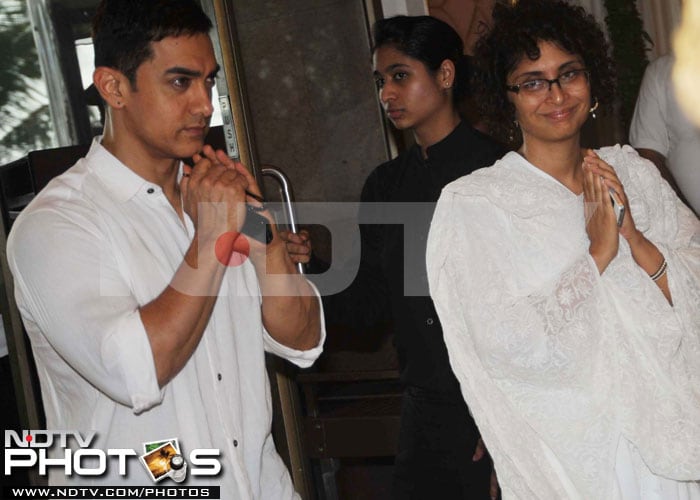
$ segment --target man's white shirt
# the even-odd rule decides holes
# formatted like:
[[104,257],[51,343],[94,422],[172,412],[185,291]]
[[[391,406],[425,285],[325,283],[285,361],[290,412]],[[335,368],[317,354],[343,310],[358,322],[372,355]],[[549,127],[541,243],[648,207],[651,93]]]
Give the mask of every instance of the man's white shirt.
[[[270,432],[272,412],[270,390],[265,365],[265,350],[306,368],[321,354],[325,333],[323,323],[320,343],[310,351],[296,351],[277,342],[262,327],[260,289],[251,262],[227,269],[214,310],[200,342],[186,365],[165,387],[159,388],[150,344],[138,309],[158,296],[170,282],[193,238],[194,226],[186,215],[184,224],[158,186],[141,178],[102,147],[98,136],[84,159],[51,182],[22,213],[14,225],[8,244],[8,258],[15,281],[16,297],[32,345],[41,383],[48,428],[97,432],[96,448],[132,448],[141,453],[142,443],[177,438],[186,460],[192,449],[220,448],[221,474],[206,481],[190,476],[188,485],[221,485],[221,498],[291,498],[295,496],[289,474],[275,449]],[[138,460],[129,462],[127,478],[119,476],[117,464],[111,464],[105,476],[80,480],[116,485],[135,484],[147,486],[153,483]],[[49,476],[53,485],[68,480],[60,467]]]

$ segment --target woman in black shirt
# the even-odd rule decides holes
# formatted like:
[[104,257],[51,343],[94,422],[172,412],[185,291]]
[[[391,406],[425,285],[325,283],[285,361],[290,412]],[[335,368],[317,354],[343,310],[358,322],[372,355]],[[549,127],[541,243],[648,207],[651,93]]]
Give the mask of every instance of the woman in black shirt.
[[[393,326],[404,390],[399,449],[395,464],[393,498],[430,498],[437,494],[442,498],[459,499],[489,498],[490,466],[487,459],[472,460],[480,436],[461,395],[457,381],[450,367],[439,321],[428,292],[424,257],[426,239],[435,202],[446,184],[479,168],[490,165],[505,152],[500,145],[462,121],[457,108],[466,93],[466,70],[462,41],[455,31],[445,23],[429,16],[409,17],[401,16],[378,21],[374,27],[374,74],[380,101],[390,121],[399,129],[412,131],[416,143],[396,158],[379,166],[370,174],[363,188],[361,202],[415,202],[411,225],[406,232],[398,225],[361,225],[362,257],[358,277],[353,285],[365,303],[372,302],[371,309],[376,311],[381,303]],[[404,252],[409,258],[404,269]],[[413,255],[420,257],[417,262],[411,262]],[[353,307],[356,318],[359,311]]]
[[[394,475],[393,497],[399,499],[443,498],[448,499],[490,499],[491,466],[488,459],[475,460],[481,453],[475,455],[479,434],[460,392],[459,385],[451,369],[438,318],[429,295],[426,275],[425,245],[435,203],[446,184],[479,168],[491,165],[505,153],[505,148],[462,121],[457,107],[466,93],[466,69],[462,40],[450,26],[436,18],[399,16],[379,21],[374,26],[373,66],[380,101],[389,119],[398,129],[412,131],[416,143],[396,158],[377,167],[366,180],[361,197],[360,220],[410,220],[410,225],[386,224],[361,224],[361,261],[357,276],[350,287],[339,294],[323,297],[327,325],[337,324],[357,330],[370,330],[382,324],[391,324],[399,359],[401,379],[405,386],[402,406],[400,440]],[[297,242],[298,235],[290,235],[291,243]],[[380,207],[370,202],[384,202]]]

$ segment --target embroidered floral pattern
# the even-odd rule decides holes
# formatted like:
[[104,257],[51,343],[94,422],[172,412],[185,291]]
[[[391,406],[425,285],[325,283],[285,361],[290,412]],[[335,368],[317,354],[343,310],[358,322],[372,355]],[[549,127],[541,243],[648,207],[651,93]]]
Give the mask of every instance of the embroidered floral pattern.
[[632,258],[629,246],[621,239],[619,252],[601,277],[589,254],[582,199],[513,152],[494,165],[447,185],[436,209],[429,238],[427,257],[431,293],[442,322],[451,363],[493,458],[503,490],[517,498],[612,498],[614,454],[621,435],[633,443],[653,473],[680,480],[700,478],[700,223],[677,199],[653,167],[630,148],[616,146],[599,150],[598,154],[615,168],[625,187],[637,227],[660,248],[667,260],[674,308],[668,304],[658,288]]

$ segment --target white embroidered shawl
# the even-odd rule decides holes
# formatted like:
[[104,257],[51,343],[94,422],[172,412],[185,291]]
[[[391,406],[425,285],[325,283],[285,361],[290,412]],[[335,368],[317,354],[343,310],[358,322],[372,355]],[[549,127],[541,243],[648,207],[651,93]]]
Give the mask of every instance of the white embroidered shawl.
[[443,191],[435,212],[428,241],[427,262],[430,288],[443,328],[451,364],[495,464],[504,498],[537,499],[569,498],[604,499],[611,496],[616,448],[620,434],[632,441],[653,473],[679,480],[700,480],[700,222],[676,197],[651,163],[639,157],[630,146],[603,148],[597,153],[616,169],[628,196],[636,225],[666,256],[673,308],[645,272],[633,261],[627,242],[621,237],[619,253],[601,276],[588,252],[589,241],[584,226],[583,199],[513,152],[494,165],[452,182]]

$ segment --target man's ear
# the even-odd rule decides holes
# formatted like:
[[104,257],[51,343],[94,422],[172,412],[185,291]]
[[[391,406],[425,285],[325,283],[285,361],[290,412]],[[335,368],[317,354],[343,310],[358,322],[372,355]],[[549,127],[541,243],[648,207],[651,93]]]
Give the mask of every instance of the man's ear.
[[125,99],[128,95],[128,91],[130,87],[130,83],[123,73],[113,68],[102,66],[98,66],[93,73],[93,82],[97,91],[108,106],[112,108],[118,109],[123,107],[125,103]]
[[454,63],[450,59],[445,59],[440,66],[439,73],[440,83],[442,87],[446,89],[454,86],[455,74],[456,72]]

